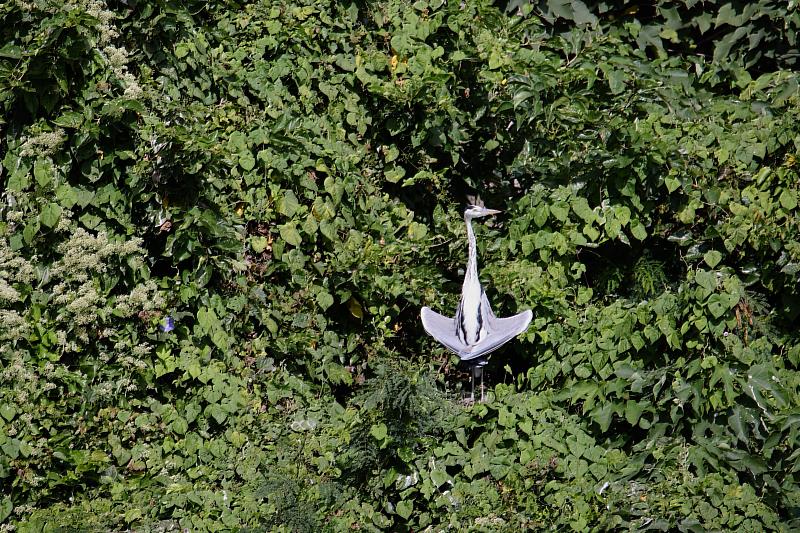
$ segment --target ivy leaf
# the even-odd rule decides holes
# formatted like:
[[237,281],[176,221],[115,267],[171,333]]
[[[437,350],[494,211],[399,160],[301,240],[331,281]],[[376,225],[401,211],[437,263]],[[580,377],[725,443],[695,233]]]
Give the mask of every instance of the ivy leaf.
[[722,317],[730,308],[728,295],[716,293],[711,295],[708,300],[707,306],[712,315],[716,318]]
[[763,393],[766,392],[770,393],[778,407],[784,407],[789,404],[789,399],[774,368],[767,363],[752,366],[749,370],[748,375],[747,387],[761,409],[765,407],[759,400],[763,398]]
[[239,154],[239,165],[246,171],[252,170],[255,166],[255,159],[250,151],[246,151]]
[[408,519],[411,515],[413,511],[413,503],[405,500],[402,500],[396,504],[396,511],[398,515],[404,519]]
[[205,412],[206,416],[211,415],[216,422],[220,424],[224,423],[228,415],[222,407],[218,404],[212,404],[207,407]]
[[384,170],[384,176],[386,180],[392,183],[396,183],[400,181],[404,177],[406,172],[404,168],[399,166],[391,165]]
[[702,270],[698,270],[695,274],[695,280],[698,284],[709,292],[715,292],[717,283],[716,278],[716,273]]
[[630,222],[630,230],[633,237],[643,242],[647,237],[647,231],[644,225],[637,218],[633,218]]
[[705,262],[709,267],[714,268],[721,261],[722,257],[721,253],[715,250],[712,250],[705,253],[703,257]]
[[550,211],[556,219],[563,222],[567,220],[568,214],[568,205],[564,202],[556,202],[550,206]]
[[577,0],[571,0],[571,5],[573,12],[573,20],[578,25],[589,25],[593,26],[598,23],[598,19],[589,9],[584,2]]
[[387,164],[397,159],[399,155],[399,149],[394,145],[392,145],[387,148],[384,148],[384,158]]
[[36,236],[40,228],[40,224],[38,220],[34,220],[27,223],[24,228],[22,234],[25,244],[31,244]]
[[55,226],[58,222],[60,218],[62,211],[61,207],[57,204],[53,202],[49,203],[43,208],[39,218],[42,224],[47,227],[51,228]]
[[623,226],[627,225],[631,217],[631,213],[630,209],[626,206],[617,206],[614,210],[614,215],[618,222]]
[[779,201],[781,205],[785,210],[790,211],[797,207],[797,197],[795,193],[786,189],[784,189],[779,197]]
[[195,379],[199,378],[202,373],[202,369],[198,361],[192,361],[187,365],[186,370],[191,377]]
[[732,460],[731,462],[742,467],[747,468],[752,475],[757,475],[762,474],[770,470],[770,468],[766,463],[763,458],[753,455],[742,450],[734,450],[736,451],[729,452]]
[[19,455],[19,440],[15,439],[9,439],[1,445],[0,444],[0,448],[11,460],[15,460]]
[[197,316],[198,323],[204,332],[208,333],[215,329],[219,329],[221,325],[217,316],[214,310],[210,308],[203,308],[198,311]]
[[434,469],[431,473],[431,480],[438,489],[440,487],[449,481],[449,477],[448,473],[444,470],[438,469]]
[[547,205],[543,204],[539,204],[534,210],[533,216],[533,220],[537,227],[542,227],[546,222],[550,211]]
[[331,241],[335,241],[337,237],[335,224],[327,220],[321,220],[319,223],[319,229],[322,234]]
[[53,179],[53,173],[51,164],[49,160],[41,159],[37,159],[34,165],[33,172],[37,183],[42,187],[44,187],[52,183]]
[[0,414],[7,422],[11,422],[11,421],[15,416],[17,411],[12,405],[8,404],[3,404],[0,408]]
[[251,247],[253,251],[259,254],[265,250],[269,244],[269,238],[261,236],[257,236],[255,237],[251,237],[250,242]]
[[587,223],[595,222],[596,217],[594,212],[589,205],[587,200],[582,197],[575,197],[572,201],[571,205],[574,212]]
[[71,209],[78,201],[78,196],[76,190],[68,184],[60,184],[56,190],[56,196],[61,206],[67,209]]
[[592,412],[593,419],[600,427],[601,431],[606,432],[610,426],[614,412],[614,404],[607,402],[595,408]]
[[322,290],[317,293],[316,299],[318,304],[319,304],[323,311],[328,309],[334,302],[334,298],[328,291]]
[[371,426],[370,430],[370,434],[377,440],[382,441],[387,437],[387,433],[388,429],[385,423],[379,423]]
[[299,202],[293,191],[287,190],[284,194],[280,202],[279,209],[280,213],[290,218],[297,212],[300,206]]
[[583,233],[588,237],[590,241],[596,241],[600,235],[600,231],[589,224],[586,224],[583,228]]
[[638,422],[641,415],[644,410],[644,404],[640,404],[639,402],[632,400],[627,400],[625,408],[625,417],[627,422],[632,425],[636,425]]
[[678,189],[681,185],[681,183],[678,179],[671,177],[667,177],[664,181],[666,186],[669,193],[671,193]]
[[295,246],[299,246],[302,242],[302,238],[300,234],[293,223],[288,223],[279,226],[279,232],[282,239],[289,244]]
[[83,123],[84,119],[84,115],[81,113],[73,111],[67,111],[53,121],[58,126],[69,128],[79,128]]
[[743,420],[743,406],[737,406],[732,410],[732,414],[728,417],[728,423],[739,441],[743,443],[746,443],[748,439],[745,423]]
[[13,508],[13,503],[11,497],[7,495],[0,503],[0,522],[4,521],[11,515]]
[[188,429],[188,424],[186,420],[181,417],[177,417],[170,425],[171,429],[176,433],[180,435],[184,435]]
[[498,424],[505,427],[513,427],[516,422],[516,418],[513,412],[503,408],[499,411],[498,416]]

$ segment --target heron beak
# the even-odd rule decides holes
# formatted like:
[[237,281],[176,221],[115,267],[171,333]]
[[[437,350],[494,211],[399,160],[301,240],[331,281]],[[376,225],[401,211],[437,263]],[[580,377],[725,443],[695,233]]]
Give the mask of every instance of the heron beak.
[[502,212],[501,210],[490,209],[486,208],[485,210],[484,208],[484,215],[488,216],[489,215],[493,215],[498,214]]

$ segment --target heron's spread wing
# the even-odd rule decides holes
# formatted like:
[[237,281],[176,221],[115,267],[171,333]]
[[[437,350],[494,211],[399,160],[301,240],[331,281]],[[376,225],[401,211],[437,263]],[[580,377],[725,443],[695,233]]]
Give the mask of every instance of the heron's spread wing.
[[532,319],[532,310],[528,310],[510,317],[502,318],[492,317],[488,322],[487,328],[488,332],[478,343],[469,348],[469,353],[465,356],[460,356],[464,360],[469,360],[484,356],[495,350],[527,329]]
[[422,322],[426,331],[438,341],[455,353],[463,360],[471,360],[487,354],[495,350],[513,338],[527,329],[532,318],[532,310],[527,310],[511,317],[503,318],[496,318],[489,307],[489,319],[486,324],[487,333],[477,344],[470,346],[465,345],[456,334],[456,328],[455,319],[446,317],[435,312],[427,307],[423,307],[421,313]]
[[421,317],[424,329],[439,342],[463,358],[468,352],[469,348],[460,340],[456,334],[456,326],[455,319],[446,317],[433,311],[427,307],[423,307],[421,311]]

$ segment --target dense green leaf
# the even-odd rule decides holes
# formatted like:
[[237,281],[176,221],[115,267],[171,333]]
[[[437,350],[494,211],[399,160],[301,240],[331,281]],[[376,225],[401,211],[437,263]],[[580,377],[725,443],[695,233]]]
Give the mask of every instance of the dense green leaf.
[[[3,3],[0,52],[0,197],[0,521],[17,530],[249,530],[605,530],[796,531],[800,467],[798,407],[800,230],[797,213],[798,141],[797,6],[767,1],[633,4],[616,1],[427,1],[178,3],[35,0]],[[468,242],[460,206],[474,194],[503,214],[473,221],[480,278],[497,317],[532,309],[533,325],[487,359],[470,402],[470,368],[425,334],[418,312],[423,305],[452,317],[459,299]]]

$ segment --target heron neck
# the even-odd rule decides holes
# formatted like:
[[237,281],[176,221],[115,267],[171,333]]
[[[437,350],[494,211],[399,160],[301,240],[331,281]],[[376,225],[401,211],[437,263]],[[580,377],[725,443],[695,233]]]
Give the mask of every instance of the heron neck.
[[470,219],[465,217],[465,221],[467,230],[468,242],[468,261],[465,276],[465,280],[470,278],[474,279],[478,279],[477,264],[477,259],[476,240]]

